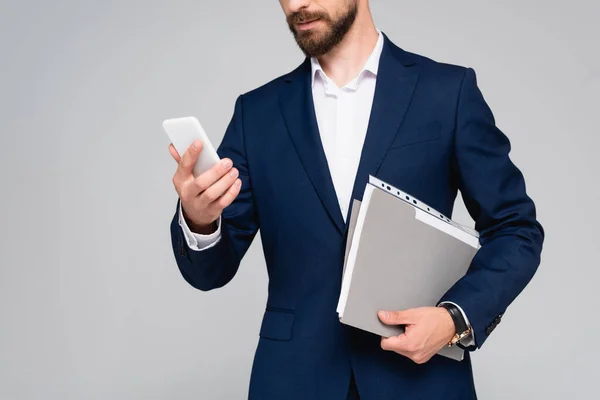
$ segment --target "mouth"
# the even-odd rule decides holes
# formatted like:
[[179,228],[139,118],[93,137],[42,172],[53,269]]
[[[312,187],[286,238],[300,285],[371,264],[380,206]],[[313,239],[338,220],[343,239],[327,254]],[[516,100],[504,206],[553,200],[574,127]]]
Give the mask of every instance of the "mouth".
[[311,20],[301,22],[296,24],[297,28],[302,31],[309,30],[313,28],[317,25],[320,20],[319,18]]

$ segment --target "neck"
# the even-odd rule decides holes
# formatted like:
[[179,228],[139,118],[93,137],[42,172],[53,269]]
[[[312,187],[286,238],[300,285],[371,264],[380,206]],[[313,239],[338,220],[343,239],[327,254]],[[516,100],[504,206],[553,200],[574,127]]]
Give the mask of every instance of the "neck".
[[374,49],[378,39],[378,33],[374,24],[370,11],[366,5],[362,3],[364,5],[359,8],[355,22],[342,41],[333,49],[328,53],[318,58],[320,64],[324,71],[340,88],[353,79],[360,71]]

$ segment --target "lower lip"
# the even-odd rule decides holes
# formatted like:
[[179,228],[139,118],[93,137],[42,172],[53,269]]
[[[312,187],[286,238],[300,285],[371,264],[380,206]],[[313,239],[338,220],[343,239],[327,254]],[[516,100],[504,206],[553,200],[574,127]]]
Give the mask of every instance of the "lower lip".
[[319,20],[315,20],[307,23],[303,23],[297,24],[298,29],[303,31],[312,29],[313,28],[318,24]]

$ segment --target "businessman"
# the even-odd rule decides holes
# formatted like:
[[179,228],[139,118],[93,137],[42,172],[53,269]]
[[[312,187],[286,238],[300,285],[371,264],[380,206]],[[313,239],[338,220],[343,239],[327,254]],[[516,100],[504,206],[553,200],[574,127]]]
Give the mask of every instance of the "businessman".
[[[297,400],[476,399],[469,352],[481,348],[510,305],[532,278],[539,264],[544,232],[536,217],[535,205],[526,193],[524,177],[509,158],[510,144],[506,136],[495,126],[494,118],[478,87],[473,69],[441,63],[402,50],[374,25],[367,0],[279,0],[292,33],[306,58],[295,70],[237,98],[233,116],[217,152],[223,161],[195,179],[191,168],[202,150],[202,143],[196,142],[180,157],[171,145],[170,152],[178,164],[173,180],[179,199],[171,227],[172,244],[179,270],[188,283],[204,292],[224,286],[232,279],[259,228],[269,279],[267,300],[251,375],[249,398],[260,400]],[[384,338],[340,324],[335,311],[340,290],[351,200],[361,198],[369,173],[423,200],[444,214],[450,215],[459,189],[480,234],[481,247],[465,275],[434,306],[405,310],[380,310],[379,317],[385,324],[406,326],[406,333],[396,337]],[[462,362],[435,355],[440,349],[452,343],[470,350]]]

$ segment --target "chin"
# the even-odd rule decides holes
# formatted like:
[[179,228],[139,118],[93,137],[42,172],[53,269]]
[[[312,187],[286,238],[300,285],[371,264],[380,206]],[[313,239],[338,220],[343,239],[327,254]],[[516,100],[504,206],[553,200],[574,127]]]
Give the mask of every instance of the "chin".
[[309,40],[312,42],[319,41],[326,37],[328,33],[327,29],[323,27],[316,27],[309,30],[299,32],[297,37],[301,40],[304,41]]

